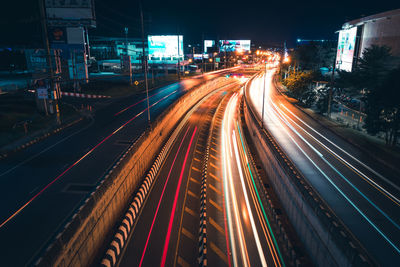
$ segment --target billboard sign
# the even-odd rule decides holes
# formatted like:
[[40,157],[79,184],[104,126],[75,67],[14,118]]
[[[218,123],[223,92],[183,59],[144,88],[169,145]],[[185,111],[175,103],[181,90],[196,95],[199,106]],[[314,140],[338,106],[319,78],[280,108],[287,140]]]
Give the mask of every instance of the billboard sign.
[[340,70],[349,71],[349,72],[352,70],[353,60],[355,49],[357,31],[357,27],[353,27],[353,28],[342,30],[340,30],[339,35],[337,52],[336,61],[336,68]]
[[220,45],[220,51],[225,52],[230,52],[241,51],[246,52],[250,51],[251,45],[250,47],[251,41],[249,40],[221,40],[219,41]]
[[215,45],[215,41],[213,40],[204,40],[204,53],[208,53],[208,48],[214,47]]
[[[183,35],[148,35],[148,45],[149,53],[150,57],[178,57],[178,50],[179,52],[179,56],[183,58]],[[178,40],[179,42],[179,50],[178,47]]]
[[49,84],[47,80],[45,79],[39,79],[35,81],[36,92],[38,100],[39,99],[46,99],[50,98],[48,96]]
[[48,99],[48,89],[46,88],[40,88],[36,89],[37,94],[37,98],[40,99]]
[[94,5],[93,0],[45,0],[45,6],[46,10],[47,20],[50,25],[76,25],[95,26],[95,18]]

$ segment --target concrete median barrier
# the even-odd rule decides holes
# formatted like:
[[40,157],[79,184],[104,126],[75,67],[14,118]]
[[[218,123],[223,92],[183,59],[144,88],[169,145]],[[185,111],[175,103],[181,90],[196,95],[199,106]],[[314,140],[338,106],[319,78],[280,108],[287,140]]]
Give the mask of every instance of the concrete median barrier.
[[205,96],[214,90],[234,82],[233,79],[217,78],[190,90],[160,115],[152,124],[123,155],[115,164],[75,214],[35,264],[37,266],[89,266],[95,261],[98,254],[107,247],[107,240],[114,234],[113,228],[120,219],[132,199],[132,195],[137,191],[143,180],[147,171],[151,168],[152,164],[175,127],[188,110]]

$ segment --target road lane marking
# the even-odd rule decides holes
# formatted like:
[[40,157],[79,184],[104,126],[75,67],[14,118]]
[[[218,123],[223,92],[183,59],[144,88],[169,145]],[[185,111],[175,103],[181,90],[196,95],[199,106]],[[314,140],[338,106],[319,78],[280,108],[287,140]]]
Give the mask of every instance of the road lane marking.
[[187,207],[186,206],[184,210],[186,210],[184,211],[191,215],[195,217],[197,217],[197,214],[191,209]]
[[214,206],[216,208],[221,212],[223,211],[221,207],[215,202],[211,199],[209,199],[210,204]]
[[186,151],[184,159],[179,178],[177,187],[174,198],[173,204],[169,221],[168,226],[167,234],[165,240],[163,248],[163,250],[160,267],[165,267],[167,254],[170,241],[175,213],[178,201],[178,198],[183,177],[185,169],[186,164],[192,144],[197,130],[197,126],[195,126],[194,130],[191,137],[188,147]]
[[190,177],[190,181],[194,182],[195,183],[199,184],[201,183],[192,177]]
[[195,198],[198,198],[198,196],[192,192],[193,191],[188,190],[188,195],[189,195]]
[[220,249],[219,249],[211,240],[210,245],[211,250],[213,250],[227,265],[228,263],[227,258],[224,252]]
[[209,172],[208,174],[214,179],[219,182],[221,182],[221,179],[215,176],[213,173]]
[[183,257],[178,256],[178,261],[177,261],[179,265],[181,265],[183,267],[190,267],[191,265],[182,258]]
[[198,172],[200,172],[202,171],[197,168],[193,166],[192,165],[192,169]]
[[36,154],[30,157],[16,165],[4,172],[0,174],[0,178],[1,177],[7,174],[21,166],[28,162],[32,160],[51,149],[61,143],[75,135],[76,135],[81,132],[92,126],[94,124],[94,120],[93,119],[90,123],[83,128],[65,137],[52,145],[48,147]]
[[212,226],[223,235],[225,235],[224,229],[214,220],[210,217],[209,216],[209,221]]
[[216,188],[211,184],[209,184],[209,187],[213,190],[218,194],[221,195],[221,191]]
[[194,241],[196,241],[196,239],[194,235],[186,229],[187,228],[182,227],[182,234],[189,238],[190,239]]
[[210,161],[210,166],[211,166],[218,170],[220,168],[218,167],[211,162]]
[[[56,182],[60,179],[75,166],[77,165],[85,158],[105,142],[115,134],[125,127],[134,120],[142,114],[148,109],[152,108],[153,107],[163,100],[164,100],[176,92],[178,91],[176,90],[155,102],[147,108],[146,108],[127,121],[121,126],[110,134],[100,142],[96,145],[89,151],[81,157],[81,158],[71,165],[60,174],[54,179],[45,186],[34,196],[23,205],[10,216],[3,222],[0,224],[0,228],[1,228],[11,220],[23,210],[33,201]],[[4,175],[5,173],[1,174]]]
[[218,161],[219,159],[216,157],[211,153],[209,155],[213,158]]
[[211,150],[212,150],[218,154],[219,152],[215,149],[212,147],[211,146]]
[[201,162],[201,160],[195,157],[194,156],[194,160],[200,162]]
[[175,155],[170,169],[166,180],[160,197],[159,200],[156,210],[149,232],[144,248],[139,265],[139,267],[142,266],[144,258],[147,248],[152,231],[152,230],[154,226],[161,203],[162,200],[164,195],[167,184],[171,174],[173,168],[177,157],[188,132],[189,132],[190,127],[188,127],[181,141],[177,151]]

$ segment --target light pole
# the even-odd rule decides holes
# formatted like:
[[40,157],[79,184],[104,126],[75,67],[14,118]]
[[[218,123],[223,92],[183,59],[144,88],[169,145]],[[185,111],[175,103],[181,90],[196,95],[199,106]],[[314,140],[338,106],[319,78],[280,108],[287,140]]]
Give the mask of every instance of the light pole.
[[267,67],[266,69],[267,63],[265,63],[265,70],[264,81],[263,92],[262,109],[262,117],[261,126],[263,130],[264,128],[264,113],[265,99],[266,79]]
[[144,70],[145,84],[146,91],[148,118],[148,122],[150,126],[150,115],[149,98],[148,87],[147,68],[147,61],[145,51],[144,31],[143,13],[141,1],[139,2],[140,8],[141,23],[142,33],[142,43],[143,59],[142,61]]

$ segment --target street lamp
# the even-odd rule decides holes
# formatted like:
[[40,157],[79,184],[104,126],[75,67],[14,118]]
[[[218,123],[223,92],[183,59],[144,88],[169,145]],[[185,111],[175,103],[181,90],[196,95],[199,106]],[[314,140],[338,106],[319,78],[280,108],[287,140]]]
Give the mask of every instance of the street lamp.
[[264,128],[264,112],[265,100],[266,78],[267,68],[267,64],[265,61],[265,70],[264,81],[263,94],[262,111],[262,117],[261,126],[263,130]]
[[285,57],[283,61],[285,63],[289,63],[290,62],[290,58],[289,57]]

